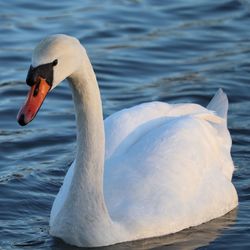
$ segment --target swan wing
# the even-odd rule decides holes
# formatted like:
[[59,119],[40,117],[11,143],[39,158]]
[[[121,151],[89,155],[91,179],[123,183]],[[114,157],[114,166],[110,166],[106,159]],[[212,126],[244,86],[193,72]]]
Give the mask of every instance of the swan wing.
[[[110,125],[106,130],[107,136],[114,134],[117,141],[109,141],[109,153],[105,163],[104,189],[106,202],[111,216],[114,220],[121,221],[139,237],[147,237],[175,232],[187,227],[194,226],[225,214],[237,205],[237,195],[234,187],[231,182],[234,166],[230,155],[231,139],[225,124],[224,116],[218,116],[209,110],[198,105],[192,104],[184,104],[172,105],[156,102],[137,106],[117,113],[106,121],[105,126]],[[121,134],[120,141],[116,138]]]
[[[221,124],[223,125],[218,125],[217,128],[218,129],[222,128],[222,132],[227,134],[225,137],[229,138],[227,129],[223,124],[226,125],[227,114],[228,106],[228,102],[227,97],[220,88],[208,105],[207,109],[199,105],[195,104],[169,104],[161,102],[152,102],[140,104],[128,109],[124,109],[111,115],[104,120],[105,128],[106,141],[105,150],[105,159],[109,159],[116,150],[129,135],[142,125],[148,122],[159,119],[159,118],[174,117],[194,114],[198,117],[199,116],[212,122]],[[226,143],[231,147],[230,140]],[[143,128],[141,128],[140,133],[143,133]],[[224,121],[220,120],[221,117]],[[215,116],[215,114],[219,116]]]

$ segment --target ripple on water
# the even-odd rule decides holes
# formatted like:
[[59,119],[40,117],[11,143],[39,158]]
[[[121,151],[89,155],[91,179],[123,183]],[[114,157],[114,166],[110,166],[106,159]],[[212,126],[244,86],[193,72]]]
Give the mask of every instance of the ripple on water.
[[166,2],[157,0],[136,1],[128,0],[115,1],[111,0],[99,2],[91,1],[71,1],[62,0],[58,3],[51,1],[1,1],[0,44],[0,181],[0,249],[77,249],[51,237],[48,232],[48,221],[52,202],[62,183],[64,176],[74,157],[75,147],[75,133],[74,112],[70,90],[65,82],[49,95],[34,122],[25,128],[20,128],[15,121],[18,108],[23,103],[28,87],[24,84],[33,48],[45,35],[56,33],[64,33],[76,36],[85,44],[97,75],[101,89],[105,117],[120,109],[130,107],[138,103],[156,100],[172,102],[195,102],[206,105],[217,89],[221,86],[229,96],[230,105],[228,125],[232,135],[233,143],[232,154],[236,167],[233,179],[239,195],[239,207],[225,216],[191,229],[169,236],[121,244],[107,249],[192,249],[196,248],[223,249],[249,249],[249,244],[250,169],[249,130],[250,89],[249,80],[250,76],[249,13],[250,4],[246,1],[229,0],[209,1],[170,1]]

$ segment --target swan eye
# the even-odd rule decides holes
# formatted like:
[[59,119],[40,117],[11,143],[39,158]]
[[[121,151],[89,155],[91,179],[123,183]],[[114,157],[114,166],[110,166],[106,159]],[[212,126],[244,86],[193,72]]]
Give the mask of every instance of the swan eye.
[[56,58],[52,63],[53,66],[56,66],[58,64],[58,60]]
[[37,78],[40,77],[46,79],[47,83],[52,86],[53,80],[53,68],[58,62],[57,58],[56,60],[55,60],[51,63],[43,64],[36,67],[34,67],[31,65],[27,75],[26,82],[29,86],[32,86],[36,84],[37,82]]

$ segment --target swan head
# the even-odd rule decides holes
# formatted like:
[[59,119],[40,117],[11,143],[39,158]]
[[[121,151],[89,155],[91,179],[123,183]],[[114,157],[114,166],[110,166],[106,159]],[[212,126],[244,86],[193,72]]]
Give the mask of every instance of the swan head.
[[42,40],[36,47],[33,52],[31,65],[27,75],[26,82],[30,87],[26,100],[24,104],[19,111],[17,116],[17,120],[20,125],[23,126],[33,120],[42,104],[49,91],[50,91],[66,78],[75,72],[78,68],[82,59],[82,55],[85,51],[78,40],[76,38],[69,36],[59,34],[61,35],[52,35]]

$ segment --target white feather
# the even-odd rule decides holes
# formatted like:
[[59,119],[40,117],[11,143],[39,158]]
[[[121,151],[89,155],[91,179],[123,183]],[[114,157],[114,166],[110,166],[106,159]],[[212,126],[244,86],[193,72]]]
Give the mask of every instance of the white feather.
[[[57,85],[60,79],[68,78],[72,89],[76,112],[77,130],[77,155],[65,178],[63,185],[53,204],[50,222],[50,231],[52,235],[59,237],[71,244],[79,246],[102,246],[127,241],[173,233],[189,227],[198,225],[225,214],[237,206],[238,200],[236,191],[231,181],[234,167],[230,153],[231,143],[231,137],[225,124],[228,105],[226,95],[220,90],[208,105],[208,109],[196,104],[180,104],[172,105],[160,102],[147,103],[117,112],[106,119],[103,124],[101,101],[98,87],[94,73],[86,53],[77,40],[67,36],[54,36],[41,43],[35,52],[33,61],[37,64],[51,61],[60,56],[60,60],[55,69],[56,79],[52,87]],[[74,63],[70,57],[70,53],[74,53]],[[64,68],[68,63],[72,62],[69,68]]]

